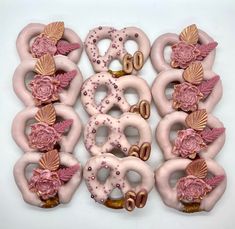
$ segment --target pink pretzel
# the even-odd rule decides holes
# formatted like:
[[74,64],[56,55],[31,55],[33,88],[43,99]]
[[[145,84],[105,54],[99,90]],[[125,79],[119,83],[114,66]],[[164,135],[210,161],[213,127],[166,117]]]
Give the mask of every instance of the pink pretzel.
[[[226,182],[227,184],[226,175],[224,169],[211,159],[200,159],[192,162],[191,160],[187,159],[174,159],[165,162],[160,168],[158,168],[155,174],[155,180],[157,189],[164,203],[168,206],[187,213],[191,213],[201,211],[210,211],[223,194],[226,188]],[[169,182],[172,175],[177,172],[186,170],[187,176],[180,178],[175,186],[171,187]],[[214,176],[210,178],[207,177],[207,172],[209,172]]]
[[[126,156],[135,154],[135,156],[139,157],[144,160],[146,160],[149,158],[151,149],[151,131],[150,127],[146,121],[137,114],[129,113],[124,113],[120,118],[116,119],[109,115],[105,114],[98,114],[91,117],[88,122],[85,128],[84,133],[84,141],[86,149],[90,152],[92,156],[94,156],[110,152],[112,149],[116,148],[121,149]],[[140,137],[139,138],[139,142],[132,146],[128,141],[125,135],[124,131],[129,125],[138,129]],[[106,142],[101,145],[97,145],[96,140],[96,134],[98,129],[103,126],[109,127],[109,135]]]
[[[153,65],[155,69],[159,72],[177,67],[184,68],[190,63],[197,61],[201,61],[204,69],[212,69],[215,57],[215,48],[217,44],[208,34],[201,30],[197,29],[196,25],[191,25],[186,28],[181,32],[180,36],[176,34],[172,33],[167,33],[160,36],[156,39],[152,46],[151,51],[151,60]],[[173,51],[171,55],[172,63],[168,63],[164,55],[164,51],[168,44],[172,46]]]
[[[119,60],[122,65],[124,56],[128,53],[124,45],[127,40],[134,40],[138,45],[138,51],[142,52],[143,58],[143,63],[147,60],[150,50],[150,42],[148,38],[145,33],[141,30],[135,27],[128,27],[121,30],[117,30],[111,27],[102,27],[100,26],[90,31],[86,38],[85,43],[86,52],[93,67],[96,72],[108,71],[110,63],[115,59]],[[98,42],[103,39],[110,39],[111,41],[110,45],[108,49],[102,57],[99,53],[99,50],[97,46]]]
[[[225,142],[225,129],[222,123],[216,117],[211,114],[206,114],[205,110],[199,110],[188,115],[185,112],[179,111],[174,112],[165,116],[158,124],[156,131],[156,139],[161,149],[166,160],[181,157],[188,157],[194,159],[198,153],[201,158],[214,158],[219,152],[223,146]],[[175,140],[171,142],[170,135],[171,127],[176,124],[181,124],[187,128],[179,131]],[[196,125],[202,125],[202,129],[196,129]],[[202,118],[198,118],[200,115]]]
[[[109,73],[105,72],[101,72],[94,75],[87,79],[83,84],[81,91],[81,101],[83,105],[85,110],[91,115],[102,113],[107,113],[111,108],[115,106],[115,105],[119,107],[122,112],[126,112],[130,111],[132,107],[125,98],[124,93],[126,89],[131,88],[135,89],[137,91],[139,98],[139,102],[146,101],[150,106],[151,100],[151,94],[147,82],[141,78],[133,75],[129,75],[126,77],[115,78]],[[104,85],[108,88],[108,93],[106,97],[104,97],[100,104],[96,104],[95,97],[95,92],[99,86]],[[146,115],[149,116],[150,114]]]
[[[51,111],[51,104],[44,107],[50,108],[48,112],[43,112],[39,108],[35,107],[27,107],[22,111],[18,113],[13,121],[12,128],[12,134],[13,138],[19,147],[25,152],[37,152],[40,148],[42,152],[43,151],[48,150],[52,150],[57,142],[59,144],[62,152],[73,152],[75,146],[80,136],[82,128],[81,120],[74,110],[71,107],[60,104],[55,104],[54,106],[55,112],[57,117],[62,117],[65,121],[59,122],[52,125],[48,125],[44,120],[48,117],[54,121],[56,117]],[[46,116],[40,121],[31,125],[31,131],[30,135],[26,135],[27,122],[37,117],[37,120],[39,120],[42,113]],[[63,132],[70,127],[71,127],[67,135],[63,135]]]
[[[92,198],[99,203],[111,208],[117,209],[126,208],[126,210],[131,211],[136,207],[141,208],[145,206],[147,200],[148,194],[151,190],[153,186],[154,180],[154,175],[150,167],[145,163],[139,159],[134,157],[118,158],[111,154],[105,154],[103,155],[95,156],[88,160],[85,166],[83,171],[84,177],[87,187],[91,194],[91,198]],[[138,173],[142,177],[141,182],[137,186],[133,187],[127,179],[126,175],[128,171],[134,171]],[[108,177],[104,183],[101,183],[97,178],[98,171],[103,168],[109,169],[110,173]],[[123,195],[122,199],[113,199],[109,196],[114,188],[119,188]]]
[[[34,57],[31,52],[32,48],[32,45],[36,45],[35,41],[38,37],[41,39],[43,33],[43,40],[37,41],[38,45],[40,49],[49,49],[47,50],[41,50],[41,52],[47,53],[47,51],[52,54],[57,55],[57,54],[66,55],[75,63],[78,63],[83,49],[83,44],[79,36],[72,30],[68,28],[64,28],[63,22],[55,22],[48,25],[37,23],[33,23],[29,24],[25,27],[23,29],[18,36],[16,43],[17,49],[19,55],[21,60],[30,58]],[[47,32],[45,35],[45,30],[47,27]],[[33,44],[32,39],[34,42]]]
[[[23,60],[20,64],[15,71],[13,78],[13,87],[16,94],[23,102],[27,106],[32,106],[37,105],[34,99],[37,99],[37,103],[42,103],[41,99],[43,98],[45,103],[59,100],[60,103],[67,105],[73,106],[76,101],[82,85],[83,78],[81,73],[77,66],[70,60],[67,57],[59,55],[54,57],[55,70],[62,70],[66,72],[63,74],[59,74],[50,76],[46,75],[42,75],[37,72],[37,68],[35,71],[35,66],[37,67],[37,64],[40,63],[37,59],[31,59]],[[31,85],[34,81],[33,89],[37,90],[35,96],[33,96],[31,90],[30,91],[27,84],[26,86],[25,79],[29,72],[36,72],[34,78],[35,78],[31,83]],[[70,82],[70,86],[67,90],[67,86]],[[48,66],[46,61],[46,67]],[[45,102],[45,96],[47,100]],[[53,57],[48,57],[49,59]]]
[[[193,64],[185,70],[179,70],[177,69],[164,71],[160,73],[154,82],[151,89],[153,98],[158,110],[159,114],[162,116],[172,112],[177,109],[180,109],[186,112],[191,111],[198,109],[205,109],[209,112],[211,112],[218,102],[222,96],[222,85],[221,81],[217,75],[213,72],[207,69],[204,73],[201,67],[201,81],[194,81],[198,84],[191,83],[192,79],[185,80],[186,77],[191,78],[195,76],[193,71],[189,73],[188,72],[197,65],[201,64]],[[180,82],[180,84],[175,84],[173,94],[168,99],[165,92],[168,85],[175,82]],[[176,105],[173,104],[176,103]]]
[[[32,205],[44,208],[51,208],[56,206],[59,204],[65,204],[71,201],[73,195],[78,187],[81,181],[82,175],[82,170],[81,165],[75,157],[70,154],[64,152],[60,152],[58,161],[53,161],[56,167],[49,167],[53,164],[43,163],[41,161],[44,154],[36,152],[32,153],[31,152],[27,152],[18,160],[14,167],[14,173],[15,181],[22,194],[24,201]],[[40,168],[34,169],[34,174],[31,180],[27,180],[25,172],[26,167],[31,164],[40,164]],[[59,168],[60,164],[67,168]],[[52,161],[48,162],[52,163]],[[45,187],[47,188],[45,191]]]

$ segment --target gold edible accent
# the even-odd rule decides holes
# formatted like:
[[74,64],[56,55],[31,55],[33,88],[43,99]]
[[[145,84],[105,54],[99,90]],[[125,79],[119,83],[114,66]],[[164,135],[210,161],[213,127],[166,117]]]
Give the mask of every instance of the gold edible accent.
[[202,131],[206,126],[208,116],[206,110],[204,109],[200,110],[198,110],[193,112],[186,117],[185,121],[188,127],[192,128],[193,129],[198,131]]
[[41,75],[46,75],[50,76],[54,75],[54,74],[56,70],[55,61],[54,63],[54,59],[50,54],[46,54],[44,55],[37,60],[34,70],[36,70],[34,71]]
[[202,211],[204,210],[200,209],[200,203],[183,203],[184,207],[183,207],[182,211],[186,213],[193,213]]
[[186,69],[185,71],[184,69],[183,76],[184,80],[190,83],[197,85],[201,84],[201,83],[203,79],[204,74],[202,64],[200,63],[191,63]]
[[48,124],[49,125],[53,125],[55,123],[56,119],[56,112],[54,106],[51,104],[49,104],[45,106],[38,110],[38,111],[35,116],[35,119],[39,122],[43,122]]
[[43,205],[40,207],[45,208],[51,208],[55,207],[60,204],[58,195],[56,195],[56,196],[47,200],[43,201]]
[[187,27],[180,33],[179,37],[181,41],[184,41],[189,44],[196,44],[198,41],[199,37],[198,30],[195,24],[193,24]]
[[105,206],[113,209],[122,209],[124,205],[124,198],[118,199],[113,199],[107,198],[107,199],[104,204]]

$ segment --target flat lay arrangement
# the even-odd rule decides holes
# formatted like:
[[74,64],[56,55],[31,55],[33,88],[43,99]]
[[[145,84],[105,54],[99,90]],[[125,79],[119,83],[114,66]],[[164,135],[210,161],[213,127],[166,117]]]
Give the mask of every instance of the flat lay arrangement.
[[[118,212],[122,209],[131,212],[145,207],[151,201],[156,201],[148,196],[150,192],[157,192],[165,205],[185,213],[192,213],[212,210],[225,191],[227,182],[226,173],[216,158],[225,143],[226,130],[221,120],[213,115],[213,110],[221,99],[223,92],[222,77],[212,70],[219,44],[204,31],[194,24],[186,26],[181,32],[159,35],[152,45],[147,35],[142,29],[135,27],[116,28],[104,26],[99,26],[90,30],[83,42],[76,31],[65,27],[66,22],[52,22],[47,25],[32,23],[23,28],[16,40],[17,51],[21,61],[15,70],[12,83],[15,94],[26,107],[15,116],[12,125],[12,137],[22,153],[14,168],[14,179],[26,203],[43,208],[52,208],[72,201],[83,178],[93,201],[97,202],[96,207],[111,208]],[[83,48],[88,58],[88,65],[92,66],[94,73],[86,78],[78,67]],[[153,84],[149,85],[146,80],[147,76],[141,70],[149,57],[157,74]],[[79,161],[79,155],[75,155],[75,147],[79,140],[83,142],[89,158],[83,166]],[[83,124],[78,113],[74,108],[79,96],[81,105],[90,118]],[[154,130],[150,127],[149,120],[153,111],[152,106],[156,107],[161,120],[156,124]],[[153,154],[163,154],[163,163],[159,166],[150,166],[148,160]],[[130,127],[135,128],[138,133],[138,140],[134,143],[129,141],[125,130]],[[127,89],[135,90],[138,99],[133,105],[124,97]],[[104,56],[100,54],[98,42],[105,39],[111,39]],[[129,39],[137,43],[137,50],[132,54],[128,53],[125,44]],[[106,127],[108,132],[104,143],[96,142],[100,129]],[[104,86],[108,91],[99,103],[96,99],[97,91]],[[140,176],[138,183],[130,181],[127,175],[132,170]],[[122,69],[111,69],[111,62],[118,60]],[[118,117],[111,116],[110,110],[117,108],[121,111]],[[26,168],[32,164],[36,165],[31,172],[30,177],[26,176]],[[117,189],[121,192],[121,197],[113,197],[112,192]],[[106,177],[102,179],[98,176],[101,170],[106,170]],[[159,146],[158,152],[151,147],[154,140]],[[165,55],[165,49],[170,47],[170,60]],[[171,177],[175,174],[180,175],[173,185]],[[117,149],[122,156],[113,153]],[[171,93],[165,93],[170,86]]]

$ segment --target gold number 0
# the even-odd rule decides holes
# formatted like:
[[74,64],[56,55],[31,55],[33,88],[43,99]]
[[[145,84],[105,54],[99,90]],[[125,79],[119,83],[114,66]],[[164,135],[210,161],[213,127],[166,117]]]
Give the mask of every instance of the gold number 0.
[[133,70],[134,69],[138,71],[143,67],[143,59],[144,61],[143,53],[139,51],[136,51],[133,56],[132,58],[132,55],[127,53],[127,55],[126,53],[123,59],[123,69],[126,73],[130,74]]

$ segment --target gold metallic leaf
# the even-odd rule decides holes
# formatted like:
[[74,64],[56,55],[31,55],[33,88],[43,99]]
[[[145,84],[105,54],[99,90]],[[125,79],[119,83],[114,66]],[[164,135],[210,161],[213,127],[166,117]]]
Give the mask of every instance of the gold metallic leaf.
[[35,119],[39,122],[43,122],[48,124],[49,125],[53,125],[55,123],[56,117],[56,112],[54,106],[51,104],[49,104],[45,106],[38,110],[38,111],[35,116]]
[[193,63],[191,64],[190,64],[188,68],[185,71],[184,69],[183,76],[184,80],[190,83],[197,85],[201,84],[201,83],[203,79],[204,74],[202,64],[200,63]]
[[36,72],[41,75],[49,75],[49,76],[54,74],[56,69],[55,62],[54,63],[54,59],[50,54],[46,54],[44,55],[40,58],[37,61],[35,67],[35,72]]
[[44,153],[39,162],[40,167],[44,169],[51,170],[49,171],[54,171],[58,170],[60,164],[60,160],[58,151],[56,150],[51,150],[53,151],[49,151],[45,153]]
[[45,28],[43,32],[46,36],[50,38],[54,41],[56,42],[62,38],[64,31],[64,22],[54,22],[49,24],[45,27]]
[[186,171],[187,175],[192,175],[197,177],[201,179],[203,179],[207,176],[208,170],[207,165],[205,159],[198,159],[194,161],[193,161],[186,167]]
[[204,129],[206,127],[207,119],[208,118],[207,113],[205,109],[201,109],[203,110],[198,110],[193,112],[186,117],[185,121],[188,127],[189,127],[195,130],[200,131]]
[[196,44],[198,41],[199,37],[198,30],[195,24],[193,24],[187,27],[180,33],[179,38],[182,41],[184,41],[189,44]]

